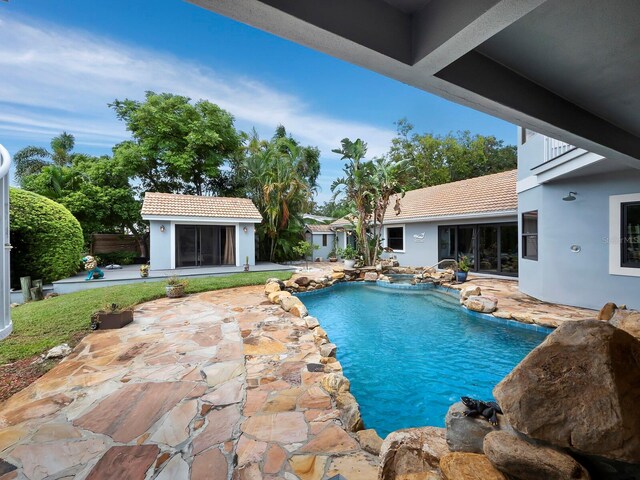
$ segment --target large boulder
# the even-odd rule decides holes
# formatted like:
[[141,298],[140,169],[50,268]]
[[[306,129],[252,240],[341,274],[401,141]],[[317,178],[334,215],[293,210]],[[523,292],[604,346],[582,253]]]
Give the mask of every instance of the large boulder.
[[378,277],[378,273],[374,272],[366,272],[364,276],[364,281],[367,282],[373,282],[377,281]]
[[483,442],[486,435],[501,428],[510,429],[501,413],[497,415],[499,425],[496,427],[492,426],[484,417],[476,417],[466,416],[465,413],[468,409],[461,401],[452,405],[449,409],[445,418],[446,430],[446,441],[450,450],[456,452],[483,453]]
[[614,313],[609,323],[615,327],[623,330],[635,337],[640,339],[640,311],[636,311],[623,309],[617,309]]
[[433,427],[398,430],[389,434],[381,445],[378,480],[420,479],[437,478],[441,456],[449,453],[444,436],[444,429]]
[[510,477],[520,480],[589,480],[590,476],[584,467],[568,454],[547,446],[535,445],[508,432],[496,431],[488,434],[484,440],[484,453],[492,464],[498,469]]
[[305,287],[309,285],[311,283],[311,279],[305,276],[300,276],[302,277],[299,277],[294,280],[297,285]]
[[496,469],[484,455],[470,453],[452,452],[443,456],[440,461],[440,468],[442,473],[442,477],[446,480],[507,480],[506,476]]
[[463,304],[467,301],[470,296],[480,296],[481,294],[481,290],[479,286],[466,286],[468,287],[463,287],[460,291],[459,295],[460,303]]
[[477,296],[473,295],[468,297],[464,304],[469,310],[482,313],[493,313],[497,308],[498,301],[496,297],[492,296],[481,295]]
[[362,449],[369,453],[378,457],[381,451],[383,441],[374,429],[368,429],[364,430],[361,430],[356,433],[356,437]]
[[609,321],[613,316],[618,308],[616,304],[612,302],[608,302],[601,308],[596,319],[600,320]]
[[273,293],[278,292],[282,290],[280,283],[274,282],[268,282],[265,286],[264,292],[266,296],[268,296]]
[[302,301],[297,297],[291,296],[287,297],[284,297],[280,298],[280,304],[283,310],[289,312],[294,306],[298,306],[303,305]]
[[640,397],[640,341],[624,331],[598,319],[564,323],[522,361],[493,391],[512,427],[530,437],[559,447],[571,449],[579,453],[632,463],[640,463],[640,411],[638,404]]

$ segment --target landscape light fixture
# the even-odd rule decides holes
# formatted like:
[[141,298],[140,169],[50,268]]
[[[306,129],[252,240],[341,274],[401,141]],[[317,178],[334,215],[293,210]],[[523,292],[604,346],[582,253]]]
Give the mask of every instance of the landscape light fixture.
[[562,198],[563,201],[572,201],[576,200],[576,198],[577,192],[573,192],[571,191],[568,193],[570,194]]
[[160,232],[163,233],[165,232],[165,227],[166,226],[162,225],[160,227]]

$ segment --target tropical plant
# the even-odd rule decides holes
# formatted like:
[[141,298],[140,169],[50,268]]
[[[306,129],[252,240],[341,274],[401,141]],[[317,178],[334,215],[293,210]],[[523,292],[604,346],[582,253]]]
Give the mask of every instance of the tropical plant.
[[358,257],[358,250],[351,246],[352,245],[348,245],[344,248],[338,248],[337,251],[338,256],[343,259],[350,260],[356,260]]
[[463,256],[458,260],[457,265],[457,269],[461,272],[468,272],[470,269],[470,265],[469,260],[467,256]]
[[26,176],[40,173],[47,166],[65,167],[71,164],[73,156],[72,151],[75,144],[75,139],[73,135],[64,132],[53,138],[50,143],[51,150],[35,146],[28,146],[16,152],[13,159],[15,166],[15,175],[20,185]]
[[309,270],[308,261],[309,256],[313,254],[314,250],[318,250],[319,246],[310,243],[306,241],[300,241],[293,249],[294,251],[299,257],[304,259],[306,263],[306,270]]
[[81,225],[65,207],[45,197],[25,190],[12,188],[10,192],[10,240],[13,247],[11,254],[11,273],[12,285],[18,286],[20,276],[30,276],[34,278],[41,278],[47,283],[67,277],[76,273],[82,256],[84,243]]
[[307,209],[312,193],[312,188],[300,170],[300,164],[305,162],[304,147],[289,142],[284,149],[283,144],[289,141],[281,139],[276,142],[260,140],[255,131],[248,141],[246,157],[242,167],[242,173],[247,180],[248,192],[263,217],[263,221],[257,228],[260,250],[260,257],[272,261],[290,260],[296,256],[294,248],[299,242],[304,230],[303,214]]
[[393,196],[397,195],[397,202],[402,194],[407,179],[410,175],[411,167],[407,159],[399,159],[379,158],[372,161],[364,161],[367,149],[366,143],[359,139],[354,142],[345,138],[342,142],[342,148],[332,151],[341,155],[347,162],[343,170],[346,175],[335,180],[331,187],[335,195],[342,194],[352,205],[352,214],[349,218],[353,225],[356,238],[356,248],[362,255],[365,265],[373,265],[379,257],[382,251],[381,242],[385,213]]

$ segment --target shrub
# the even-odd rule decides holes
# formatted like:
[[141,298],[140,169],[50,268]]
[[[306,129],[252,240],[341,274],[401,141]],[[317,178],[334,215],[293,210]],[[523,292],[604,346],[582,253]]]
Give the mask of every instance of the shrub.
[[138,256],[139,255],[135,252],[120,251],[122,252],[99,253],[94,255],[98,260],[99,265],[104,266],[111,264],[125,265],[129,265],[133,264]]
[[19,286],[19,276],[30,276],[34,279],[42,279],[47,283],[67,277],[77,272],[83,252],[84,243],[82,230],[79,223],[65,207],[47,198],[29,191],[12,188],[10,192],[10,237],[13,248],[11,254],[11,277],[13,286]]

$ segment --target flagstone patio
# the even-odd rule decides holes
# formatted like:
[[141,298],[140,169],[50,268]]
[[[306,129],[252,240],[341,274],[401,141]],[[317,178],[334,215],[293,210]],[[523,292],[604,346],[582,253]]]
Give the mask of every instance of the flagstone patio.
[[312,332],[304,322],[265,300],[262,287],[250,287],[205,293],[176,300],[162,299],[137,307],[134,323],[122,329],[94,333],[86,337],[68,358],[29,387],[9,399],[0,409],[0,479],[155,479],[164,480],[322,479],[341,474],[351,480],[377,478],[377,458],[363,451],[353,435],[344,430],[334,399],[319,385],[326,371],[340,371],[339,363],[323,366]]

